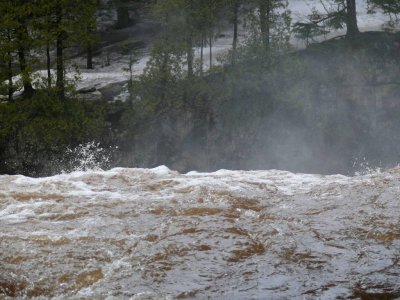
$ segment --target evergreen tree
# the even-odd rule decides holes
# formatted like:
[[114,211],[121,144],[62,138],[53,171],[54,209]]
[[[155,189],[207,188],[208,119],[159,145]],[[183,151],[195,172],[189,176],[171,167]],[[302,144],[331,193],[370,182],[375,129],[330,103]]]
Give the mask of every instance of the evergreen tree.
[[116,29],[122,29],[136,24],[136,16],[138,15],[138,11],[145,7],[154,1],[138,0],[113,0],[108,2],[109,7],[116,11],[117,19],[115,25]]
[[0,4],[0,13],[2,17],[0,19],[0,87],[3,86],[3,82],[6,81],[7,83],[5,87],[3,87],[7,89],[8,99],[10,101],[12,101],[15,88],[13,80],[14,72],[13,68],[13,64],[15,53],[16,46],[17,46],[15,38],[15,28],[17,27],[17,23],[14,17],[14,13],[13,8],[8,1],[2,1]]
[[31,79],[30,75],[32,67],[28,60],[27,56],[29,56],[31,51],[32,39],[31,35],[29,33],[30,27],[31,29],[30,23],[33,17],[33,12],[35,8],[36,1],[20,0],[15,3],[15,16],[17,23],[17,25],[15,29],[15,33],[17,45],[17,51],[20,68],[24,91],[25,97],[32,97],[34,91],[32,86]]
[[326,34],[329,29],[341,29],[345,24],[346,28],[346,38],[354,38],[359,32],[357,21],[357,15],[356,0],[333,0],[329,3],[322,2],[325,12],[315,11],[310,15],[308,17],[310,22],[297,22],[294,26],[295,31],[300,35],[305,37],[307,40],[315,35]]
[[268,55],[269,50],[270,40],[270,25],[272,21],[271,16],[273,8],[273,1],[269,0],[258,0],[258,1],[257,5],[259,10],[260,28],[262,42],[265,50]]
[[161,54],[162,51],[168,59],[162,61],[173,59],[179,60],[184,58],[187,69],[187,76],[192,78],[195,72],[194,55],[194,47],[200,47],[200,73],[203,73],[204,55],[204,49],[207,44],[210,48],[210,67],[212,62],[212,46],[215,35],[215,30],[218,25],[219,17],[219,13],[223,3],[221,0],[205,0],[201,1],[179,0],[159,0],[154,3],[153,8],[153,17],[157,20],[160,25],[160,31],[156,41],[153,53]]
[[35,39],[41,41],[41,47],[44,47],[45,51],[46,62],[47,76],[47,88],[50,89],[52,85],[51,62],[51,51],[55,38],[55,32],[54,28],[55,24],[55,19],[53,11],[53,3],[50,1],[46,1],[42,0],[40,3],[40,8],[36,15],[35,22],[36,34]]
[[85,46],[90,45],[93,41],[92,33],[87,29],[95,27],[95,16],[97,5],[97,0],[91,0],[82,1],[76,0],[42,0],[45,13],[46,23],[51,28],[47,27],[44,31],[47,36],[55,40],[56,58],[56,87],[58,95],[61,99],[65,99],[65,86],[66,82],[65,77],[65,48],[73,44],[79,43]]
[[231,11],[231,16],[230,20],[233,25],[233,31],[232,52],[232,64],[234,64],[236,60],[237,51],[238,39],[238,35],[239,15],[239,11],[242,0],[232,0],[228,2],[229,8],[230,13]]
[[215,37],[216,31],[218,27],[220,18],[220,13],[223,6],[223,1],[219,0],[202,0],[204,1],[199,1],[192,4],[192,12],[190,16],[187,21],[192,29],[192,34],[195,41],[194,46],[200,47],[200,73],[203,74],[204,54],[204,49],[208,44],[209,48],[209,66],[212,67],[212,49],[213,41]]
[[246,59],[255,60],[262,60],[262,64],[268,65],[271,57],[276,53],[281,51],[287,46],[291,32],[290,24],[291,25],[290,11],[287,10],[288,3],[284,0],[254,0],[246,4],[247,12],[245,19],[245,30],[247,31],[247,35],[243,45],[240,56],[247,56]]
[[186,51],[185,42],[185,17],[182,8],[185,0],[163,0],[155,2],[151,10],[152,17],[159,22],[160,28],[153,47],[149,61],[140,80],[152,88],[146,88],[147,91],[151,91],[151,97],[157,103],[164,106],[169,83],[176,77],[182,76],[182,72],[181,68]]
[[400,2],[397,0],[368,0],[370,6],[369,13],[373,13],[377,10],[381,10],[384,14],[388,15],[390,19],[388,23],[389,26],[392,27],[399,21],[400,7]]
[[32,64],[30,55],[33,49],[33,41],[30,33],[32,30],[32,22],[36,5],[36,1],[28,1],[24,0],[12,1],[4,0],[0,6],[0,12],[2,16],[2,20],[0,23],[0,34],[2,37],[2,56],[6,64],[6,70],[9,87],[9,99],[11,99],[14,91],[14,86],[12,82],[12,76],[14,71],[12,67],[15,60],[18,62],[19,69],[24,90],[24,95],[27,97],[31,97],[34,91],[32,86],[30,74],[32,69]]
[[3,77],[7,78],[8,82],[9,100],[15,90],[12,78],[16,71],[12,66],[18,62],[25,97],[32,97],[33,91],[31,73],[36,62],[32,52],[38,53],[45,48],[48,74],[47,85],[51,88],[51,59],[50,52],[52,45],[55,45],[57,76],[56,85],[60,98],[65,98],[65,48],[73,44],[80,44],[86,47],[94,42],[93,33],[87,29],[95,27],[97,0],[21,0],[15,1],[5,0],[0,2],[0,12],[2,16],[0,23],[0,34],[1,38],[0,45],[0,56],[4,62],[2,68]]

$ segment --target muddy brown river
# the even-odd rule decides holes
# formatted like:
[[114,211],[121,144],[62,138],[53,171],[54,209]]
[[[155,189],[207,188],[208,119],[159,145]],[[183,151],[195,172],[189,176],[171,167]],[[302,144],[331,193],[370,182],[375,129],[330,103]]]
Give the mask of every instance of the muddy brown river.
[[281,171],[218,171],[214,173],[195,173],[180,174],[163,167],[152,169],[114,169],[107,171],[78,172],[37,179],[20,176],[0,176],[0,299],[18,298],[57,299],[328,299],[400,299],[400,169],[354,177],[297,174]]

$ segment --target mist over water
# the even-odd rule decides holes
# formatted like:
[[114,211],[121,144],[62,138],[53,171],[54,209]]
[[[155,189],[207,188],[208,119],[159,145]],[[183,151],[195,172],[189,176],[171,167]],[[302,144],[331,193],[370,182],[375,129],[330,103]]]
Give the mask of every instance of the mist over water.
[[[400,161],[400,123],[397,116],[400,112],[399,99],[400,92],[398,83],[400,51],[397,46],[398,34],[379,32],[363,32],[353,41],[340,38],[310,45],[305,49],[293,51],[273,58],[268,67],[263,59],[246,60],[235,66],[228,66],[225,70],[208,75],[189,87],[187,92],[180,86],[171,86],[171,99],[167,98],[162,110],[157,114],[144,117],[143,123],[132,121],[133,125],[128,128],[127,138],[121,148],[121,166],[153,167],[164,164],[183,173],[191,170],[214,171],[222,168],[236,170],[259,170],[278,169],[304,173],[353,175],[361,170],[366,162],[371,169],[386,169],[395,167]],[[142,105],[137,103],[137,113],[143,113]],[[207,88],[197,90],[203,83]]]

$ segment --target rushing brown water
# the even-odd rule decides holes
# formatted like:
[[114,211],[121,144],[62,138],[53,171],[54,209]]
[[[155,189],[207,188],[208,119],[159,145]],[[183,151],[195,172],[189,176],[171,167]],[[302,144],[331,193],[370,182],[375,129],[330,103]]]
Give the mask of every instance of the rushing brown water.
[[209,297],[213,299],[355,299],[395,299],[400,297],[400,171],[395,169],[390,172],[354,177],[295,174],[281,171],[221,171],[207,174],[197,173],[179,174],[164,167],[153,169],[115,169],[108,171],[78,172],[46,178],[34,179],[21,176],[0,176],[0,299],[17,298],[96,299],[203,299]]

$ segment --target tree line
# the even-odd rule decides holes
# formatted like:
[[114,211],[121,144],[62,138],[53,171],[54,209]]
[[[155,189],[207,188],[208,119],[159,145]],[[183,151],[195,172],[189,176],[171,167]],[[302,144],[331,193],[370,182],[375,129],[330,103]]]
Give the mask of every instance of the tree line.
[[[298,58],[290,44],[293,27],[287,1],[257,0],[242,1],[238,0],[225,1],[209,0],[200,1],[178,0],[161,0],[153,2],[151,13],[160,26],[148,65],[132,88],[133,107],[126,112],[124,121],[128,132],[124,139],[126,152],[134,151],[135,155],[132,159],[151,153],[143,166],[177,162],[183,160],[177,153],[182,153],[186,149],[201,149],[205,159],[198,164],[205,166],[205,162],[216,153],[222,154],[214,162],[230,156],[231,161],[239,161],[245,157],[246,146],[254,145],[260,134],[259,128],[271,121],[271,128],[264,127],[265,132],[273,132],[274,128],[286,128],[283,124],[276,125],[272,116],[280,114],[285,121],[303,123],[310,122],[309,131],[323,135],[336,134],[343,136],[343,132],[334,128],[330,131],[329,122],[336,122],[343,111],[331,109],[329,118],[316,122],[302,114],[310,99],[315,100],[315,111],[310,109],[309,113],[312,117],[323,99],[313,94],[314,90],[323,93],[321,86],[329,85],[334,81],[331,77],[322,83],[321,77],[306,81],[316,71],[311,59]],[[356,1],[350,0],[326,0],[326,11],[314,12],[309,16],[310,24],[318,26],[321,31],[333,28],[346,28],[345,37],[340,42],[343,57],[352,55],[347,45],[364,38],[358,33]],[[222,64],[213,65],[212,45],[219,34],[220,27],[232,27],[232,49],[222,57]],[[383,8],[384,1],[369,1],[371,11]],[[186,135],[182,133],[183,122],[191,123],[194,129]],[[318,53],[321,57],[320,66],[330,58]],[[212,148],[221,141],[225,141],[220,149]],[[326,130],[316,130],[315,126],[326,126]],[[309,84],[312,90],[309,95],[305,95]],[[191,156],[186,162],[191,163],[196,160]],[[324,74],[334,73],[335,66]],[[205,72],[207,60],[210,71]],[[341,103],[342,99],[337,99],[335,103]]]
[[[143,138],[143,148],[136,142],[147,133],[157,161],[144,165],[161,164],[179,154],[180,137],[177,123],[189,120],[194,129],[185,147],[190,147],[198,136],[198,147],[206,153],[213,153],[210,140],[225,141],[222,148],[233,155],[242,155],[243,145],[252,145],[258,124],[268,119],[272,112],[283,110],[287,113],[296,111],[287,118],[294,120],[299,119],[298,108],[304,96],[304,87],[291,88],[308,68],[296,60],[285,60],[285,53],[291,48],[290,37],[294,28],[286,0],[154,0],[150,1],[130,0],[113,0],[111,6],[105,6],[109,1],[87,0],[5,0],[0,2],[0,84],[1,101],[0,106],[0,173],[22,172],[39,175],[58,171],[46,169],[43,160],[54,161],[63,156],[66,148],[94,140],[106,145],[124,145],[127,152],[137,146],[135,156],[146,155],[149,151]],[[142,75],[131,81],[131,100],[124,103],[114,111],[114,103],[83,101],[71,98],[66,72],[67,58],[78,45],[80,53],[87,52],[89,68],[91,54],[96,46],[100,10],[108,9],[116,18],[115,30],[132,25],[135,17],[129,11],[138,8],[155,26],[156,36],[152,43],[150,59]],[[309,24],[297,24],[305,28],[315,26],[321,31],[347,24],[347,39],[351,40],[358,35],[356,7],[354,0],[326,0],[330,5],[325,11],[309,15]],[[216,54],[212,52],[215,40],[220,37],[222,30],[230,26],[232,30],[231,50],[222,57],[219,64],[215,64]],[[395,23],[399,9],[396,1],[370,0],[370,10],[383,10]],[[38,81],[35,70],[47,69],[46,75]],[[24,90],[21,97],[14,96],[18,90]],[[130,70],[135,60],[131,58]]]
[[[239,52],[241,46],[247,46],[248,55],[255,55],[262,58],[266,58],[275,53],[277,48],[285,48],[289,43],[289,39],[292,32],[305,39],[309,39],[327,32],[332,29],[346,28],[346,37],[351,39],[355,37],[358,33],[356,0],[322,0],[324,11],[313,11],[309,16],[305,16],[308,21],[291,24],[291,14],[286,0],[204,0],[200,1],[180,0],[159,0],[153,1],[151,9],[152,16],[160,26],[160,31],[154,47],[148,69],[158,66],[161,79],[169,76],[165,73],[174,66],[185,65],[187,77],[192,77],[196,71],[202,75],[204,69],[203,64],[207,61],[210,68],[213,63],[212,47],[220,28],[229,24],[232,28],[232,47],[229,57],[225,57],[225,63],[234,64],[244,51]],[[389,0],[368,0],[369,14],[379,10],[388,15],[393,26],[397,18],[400,8],[397,1]],[[244,27],[245,36],[239,41],[239,26]],[[199,61],[196,67],[194,49],[199,49]],[[204,50],[208,47],[208,59],[204,54]]]
[[[117,28],[129,26],[129,12],[132,7],[147,6],[151,17],[158,23],[160,30],[153,52],[154,60],[160,60],[160,70],[167,70],[172,58],[184,60],[187,67],[187,77],[194,76],[195,64],[193,49],[197,46],[200,50],[200,59],[198,71],[203,73],[203,65],[206,60],[211,68],[213,60],[212,45],[223,23],[230,23],[233,30],[232,47],[229,63],[235,63],[238,56],[239,24],[247,23],[246,42],[260,46],[260,54],[267,55],[271,50],[271,44],[275,40],[273,31],[283,30],[287,33],[292,30],[290,23],[290,13],[287,9],[287,0],[203,0],[199,1],[181,0],[155,0],[151,1],[129,0],[113,0],[118,15]],[[96,13],[104,1],[96,0],[81,1],[77,0],[5,0],[0,3],[0,77],[2,86],[7,81],[8,100],[12,101],[14,92],[19,88],[13,80],[15,75],[20,74],[24,95],[30,98],[34,91],[32,84],[32,71],[45,57],[47,73],[46,84],[48,88],[52,87],[54,81],[59,98],[65,98],[65,49],[77,44],[86,49],[88,54],[87,66],[92,69],[92,47],[96,40]],[[348,37],[354,36],[358,31],[355,0],[331,0],[322,2],[331,5],[322,12],[315,12],[309,16],[309,22],[299,22],[292,27],[304,37],[308,38],[314,33],[321,33],[325,27],[340,27],[346,25]],[[371,11],[378,8],[390,16],[391,21],[395,20],[400,9],[398,2],[393,0],[368,0]],[[56,75],[54,79],[51,72],[54,56]],[[204,58],[204,50],[208,46],[209,58]],[[287,39],[287,34],[280,37]]]
[[1,81],[7,80],[8,100],[12,102],[14,93],[18,88],[13,79],[15,75],[20,74],[24,96],[30,98],[34,92],[32,74],[34,67],[39,68],[44,56],[46,60],[47,77],[45,83],[49,89],[53,86],[52,65],[52,58],[55,57],[56,74],[55,79],[56,92],[60,98],[65,98],[65,49],[73,45],[78,44],[84,47],[89,47],[93,44],[96,19],[97,0],[88,0],[84,1],[74,0],[5,0],[0,2],[0,39]]

